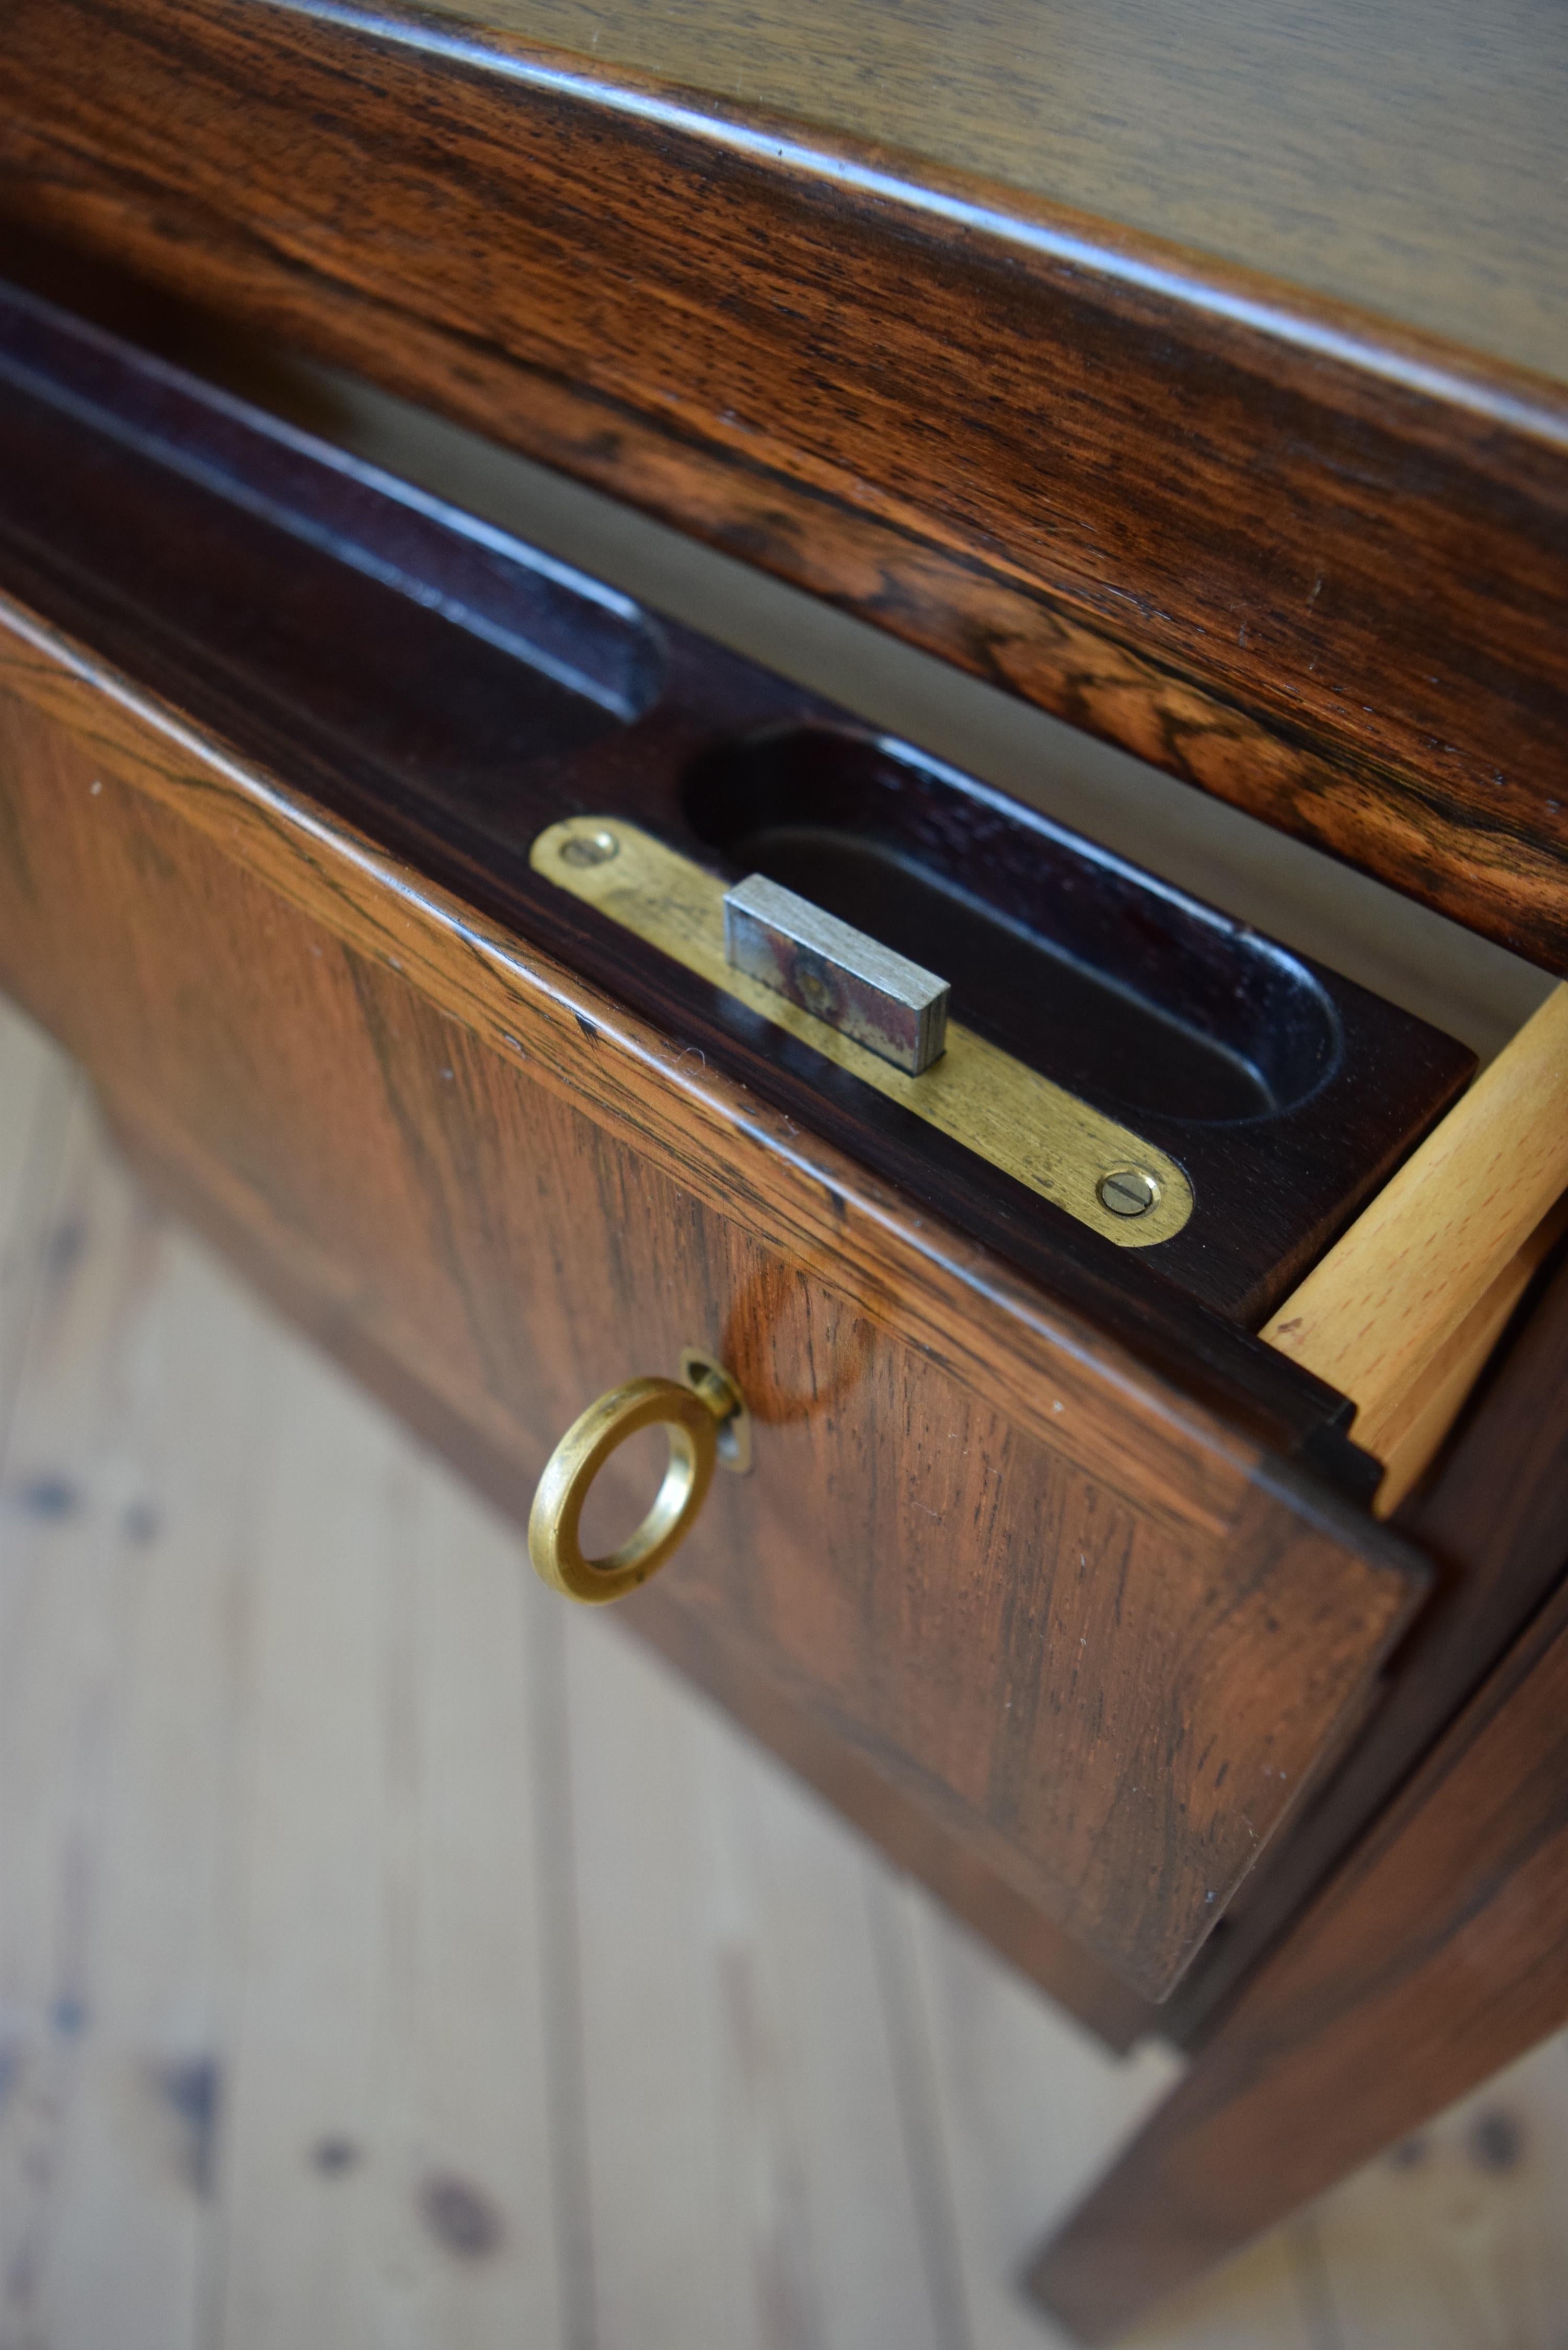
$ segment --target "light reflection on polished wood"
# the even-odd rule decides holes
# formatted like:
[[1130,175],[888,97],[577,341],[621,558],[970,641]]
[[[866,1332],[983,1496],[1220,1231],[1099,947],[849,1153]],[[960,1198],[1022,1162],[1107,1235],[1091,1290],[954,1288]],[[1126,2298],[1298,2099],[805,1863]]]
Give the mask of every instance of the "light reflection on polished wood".
[[1319,0],[1290,12],[1217,0],[1172,8],[1148,0],[432,0],[438,13],[578,53],[589,68],[626,65],[707,94],[722,107],[764,108],[1002,183],[1322,292],[1561,378],[1568,378],[1568,283],[1562,269],[1561,140],[1568,108],[1568,19],[1542,0],[1503,0],[1484,21],[1418,0]]
[[[547,23],[478,36],[423,13],[216,0],[12,0],[0,107],[0,193],[31,228],[326,357],[711,541],[1293,833],[1559,972],[1568,968],[1568,823],[1559,786],[1564,707],[1563,453],[1568,445],[1554,138],[1563,76],[1558,15],[1513,1],[1514,22],[1445,50],[1428,10],[1403,0],[1379,95],[1343,170],[1334,127],[1380,84],[1363,19],[1336,5],[1251,43],[1219,5],[1167,71],[1153,7],[1113,13],[1128,113],[1243,221],[1231,131],[1275,174],[1303,155],[1295,234],[1242,257],[1113,170],[1094,211],[823,127],[767,112],[743,72],[705,97],[602,60],[614,23],[555,26],[582,46],[544,49]],[[853,36],[913,42],[911,73],[879,69],[868,85],[988,122],[1029,79],[1029,38],[961,17],[980,92],[922,59],[950,17],[863,6]],[[1090,147],[1119,108],[1049,68]],[[801,77],[763,89],[810,104],[817,14],[788,43]],[[1322,267],[1371,307],[1352,307],[1296,265],[1322,242]],[[1473,130],[1493,52],[1495,136]],[[1409,325],[1391,287],[1420,286],[1427,324]],[[727,20],[768,50],[770,12]],[[1436,73],[1429,130],[1410,94]],[[646,11],[658,34],[697,20]],[[1068,12],[1068,53],[1093,41]],[[1387,263],[1364,285],[1356,255]]]

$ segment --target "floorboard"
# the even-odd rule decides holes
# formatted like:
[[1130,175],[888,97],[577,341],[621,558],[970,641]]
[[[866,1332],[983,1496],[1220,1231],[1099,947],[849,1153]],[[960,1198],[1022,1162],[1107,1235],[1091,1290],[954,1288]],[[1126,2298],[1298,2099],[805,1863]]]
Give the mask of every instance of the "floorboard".
[[1560,2038],[1522,2061],[1321,2202],[1316,2214],[1326,2287],[1345,2350],[1515,2350],[1515,2345],[1562,2345],[1568,2335],[1568,2043]]

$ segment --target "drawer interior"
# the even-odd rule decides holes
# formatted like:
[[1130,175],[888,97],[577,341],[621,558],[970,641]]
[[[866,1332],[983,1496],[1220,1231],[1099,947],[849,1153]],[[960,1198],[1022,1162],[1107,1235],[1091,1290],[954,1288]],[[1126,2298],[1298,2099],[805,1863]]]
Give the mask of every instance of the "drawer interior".
[[[1144,1310],[1162,1292],[1254,1327],[1438,1118],[1471,1074],[1473,1055],[1429,1025],[919,751],[855,725],[842,712],[521,543],[39,302],[17,292],[0,302],[0,561],[20,593],[184,708],[237,734],[358,822],[698,1044],[1032,1273],[1055,1276],[1069,1263]],[[1189,1225],[1133,1263],[952,1137],[935,1136],[846,1072],[531,874],[528,847],[551,822],[593,810],[627,816],[732,879],[763,872],[950,980],[955,1017],[1023,1064],[1137,1129],[1187,1172],[1196,1201]]]
[[910,750],[851,729],[817,725],[784,728],[700,756],[683,780],[681,808],[695,836],[735,870],[764,873],[917,961],[938,956],[968,1023],[1072,1089],[1134,1113],[1199,1126],[1273,1120],[1299,1108],[1336,1075],[1356,1045],[1323,981],[1297,956],[1103,849]]

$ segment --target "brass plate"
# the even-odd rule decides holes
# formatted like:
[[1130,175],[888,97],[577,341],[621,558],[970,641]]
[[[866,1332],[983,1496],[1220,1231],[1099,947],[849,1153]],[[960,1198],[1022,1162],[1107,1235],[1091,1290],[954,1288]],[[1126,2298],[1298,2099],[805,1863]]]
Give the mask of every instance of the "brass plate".
[[[722,991],[1121,1247],[1147,1247],[1171,1239],[1188,1222],[1194,1202],[1190,1181],[1177,1162],[1133,1132],[950,1019],[945,1053],[923,1075],[909,1075],[726,962],[723,921],[724,882],[624,819],[592,816],[566,819],[542,831],[530,850],[532,869],[669,955]],[[1097,1188],[1105,1178],[1124,1170],[1143,1170],[1158,1186],[1155,1204],[1137,1217],[1115,1215],[1101,1203]]]

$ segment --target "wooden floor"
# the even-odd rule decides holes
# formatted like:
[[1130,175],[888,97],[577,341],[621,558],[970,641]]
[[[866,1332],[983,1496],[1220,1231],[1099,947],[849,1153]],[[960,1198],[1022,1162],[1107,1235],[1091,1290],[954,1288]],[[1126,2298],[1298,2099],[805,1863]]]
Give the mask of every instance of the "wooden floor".
[[[0,2350],[1024,2350],[1054,2340],[1011,2284],[1033,2239],[1175,2074],[1159,2049],[1118,2064],[1096,2051],[616,1627],[556,1603],[527,1574],[520,1543],[139,1195],[103,1142],[80,1080],[33,1030],[0,1014]],[[1149,2350],[1562,2350],[1568,2330],[1568,2065],[1557,2043],[1145,2330]]]

